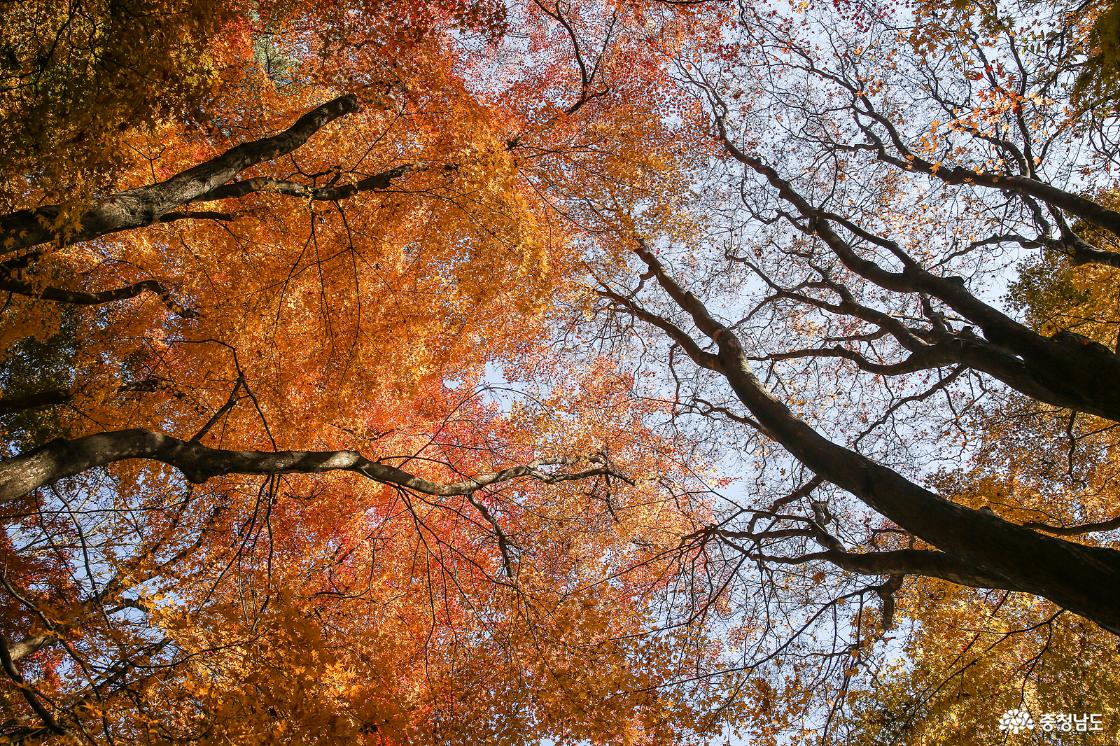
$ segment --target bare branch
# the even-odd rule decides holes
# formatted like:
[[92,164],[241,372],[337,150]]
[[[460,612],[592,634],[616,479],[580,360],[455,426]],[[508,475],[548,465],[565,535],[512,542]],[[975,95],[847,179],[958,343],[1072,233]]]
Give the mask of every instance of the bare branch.
[[[521,478],[531,478],[548,484],[605,475],[628,479],[614,470],[603,455],[547,458],[450,483],[438,483],[411,474],[395,467],[367,459],[356,451],[240,451],[209,448],[201,444],[142,429],[132,429],[100,433],[70,440],[58,439],[30,453],[0,462],[0,500],[12,500],[38,488],[92,468],[130,459],[151,459],[178,468],[190,482],[201,483],[215,476],[231,474],[305,474],[337,471],[355,473],[374,481],[440,497],[469,495],[489,485]],[[542,471],[544,467],[579,467],[573,471],[553,473]]]

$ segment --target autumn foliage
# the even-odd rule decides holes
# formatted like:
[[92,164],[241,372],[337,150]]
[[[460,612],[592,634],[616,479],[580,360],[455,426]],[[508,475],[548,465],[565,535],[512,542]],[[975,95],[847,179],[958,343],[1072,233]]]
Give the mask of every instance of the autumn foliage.
[[1022,2],[803,3],[298,0],[73,2],[14,0],[0,6],[0,506],[6,530],[0,539],[0,739],[15,743],[675,744],[680,743],[999,743],[1003,711],[1098,713],[1108,730],[1083,736],[1103,745],[1120,727],[1115,655],[1120,623],[1117,529],[1120,221],[1110,83],[1086,84],[1095,65],[1111,70],[1110,5]]

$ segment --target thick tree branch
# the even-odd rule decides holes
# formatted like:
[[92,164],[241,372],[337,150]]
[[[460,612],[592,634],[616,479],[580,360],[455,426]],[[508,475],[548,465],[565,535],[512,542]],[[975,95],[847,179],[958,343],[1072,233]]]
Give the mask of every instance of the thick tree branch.
[[[121,192],[93,204],[80,215],[78,228],[64,235],[55,226],[62,209],[56,205],[14,212],[0,217],[0,253],[8,254],[63,238],[71,242],[78,242],[121,231],[146,226],[160,221],[170,212],[174,220],[186,217],[184,213],[174,211],[227,183],[245,169],[294,151],[328,123],[358,110],[358,99],[352,95],[344,95],[321,105],[300,117],[291,127],[281,133],[236,146],[218,156],[158,183]],[[220,213],[210,213],[205,217],[215,217]]]
[[[865,106],[865,113],[886,129],[888,136],[900,156],[892,156],[877,137],[874,141],[877,157],[882,161],[903,170],[922,172],[949,185],[972,185],[1000,190],[1034,198],[1094,225],[1101,227],[1120,237],[1120,213],[1080,195],[1072,193],[1027,175],[1003,174],[958,166],[948,167],[930,161],[916,154],[906,146],[900,134],[889,119],[874,109],[870,98],[861,94],[858,99]],[[1092,261],[1118,266],[1120,255],[1084,247],[1091,251],[1081,256],[1081,263]]]
[[981,328],[986,339],[962,334],[954,336],[960,351],[949,361],[963,363],[989,374],[1031,397],[1062,407],[1066,407],[1120,421],[1120,391],[1112,382],[1120,377],[1120,357],[1101,345],[1072,333],[1061,333],[1050,338],[1044,337],[979,299],[954,278],[942,277],[925,270],[896,243],[863,231],[859,235],[892,252],[903,265],[902,272],[885,269],[876,262],[863,257],[832,226],[835,217],[816,208],[770,165],[738,148],[727,132],[723,118],[716,117],[717,134],[729,155],[766,179],[784,201],[792,205],[809,223],[809,229],[824,242],[848,269],[884,289],[897,292],[933,296]]
[[55,638],[55,634],[40,634],[38,635],[33,635],[11,645],[8,650],[10,659],[14,662],[18,662],[23,658],[39,650]]
[[92,292],[62,289],[54,287],[36,288],[33,284],[9,277],[0,276],[0,290],[40,299],[76,305],[99,305],[137,297],[143,293],[150,292],[158,296],[167,307],[182,318],[194,318],[198,316],[198,312],[179,303],[159,281],[149,279],[116,289]]
[[388,189],[393,181],[416,169],[414,165],[402,165],[363,178],[355,182],[331,186],[316,187],[295,181],[277,179],[270,177],[256,177],[223,185],[198,196],[194,201],[209,201],[239,197],[256,193],[272,193],[318,201],[338,201],[364,191],[374,191]]
[[1024,524],[1025,527],[1058,536],[1078,536],[1091,533],[1111,531],[1120,528],[1120,516],[1108,520],[1067,526],[1059,526],[1038,522],[1029,522]]
[[902,550],[860,553],[832,549],[791,556],[759,555],[759,559],[780,564],[799,565],[822,561],[826,561],[840,568],[857,574],[875,576],[895,576],[910,575],[943,579],[956,584],[979,588],[1007,588],[1006,579],[984,573],[941,552],[930,550]]
[[28,704],[49,730],[56,734],[66,734],[66,729],[60,725],[48,707],[41,701],[40,696],[25,680],[11,655],[6,639],[0,634],[0,666],[18,689]]
[[[741,343],[732,331],[716,320],[698,298],[681,287],[640,240],[633,251],[651,271],[666,294],[692,317],[694,325],[718,346],[718,368],[735,393],[767,433],[810,470],[852,494],[908,532],[939,549],[958,563],[992,580],[997,587],[1028,591],[1048,598],[1120,635],[1120,552],[1076,544],[1040,534],[1004,520],[989,512],[975,510],[950,502],[858,452],[833,443],[796,416],[761,383],[751,371]],[[696,363],[708,367],[712,363],[705,359]]]
[[600,296],[609,300],[615,305],[624,308],[636,318],[660,329],[685,349],[691,359],[698,364],[716,371],[716,356],[700,348],[695,341],[684,331],[670,321],[643,308],[630,299],[622,296],[604,285],[596,292]]
[[0,415],[5,415],[63,404],[71,400],[72,396],[70,391],[63,389],[52,389],[33,393],[0,397]]
[[[338,471],[354,473],[375,481],[441,497],[470,495],[489,485],[521,478],[530,478],[550,484],[596,476],[609,475],[627,479],[614,471],[604,456],[596,454],[580,457],[562,457],[543,459],[450,483],[438,483],[411,474],[395,467],[369,460],[356,451],[284,451],[272,452],[213,449],[198,443],[142,429],[132,429],[100,433],[71,440],[58,439],[30,453],[0,462],[0,501],[15,499],[35,489],[93,468],[128,459],[150,459],[176,467],[191,482],[200,483],[218,475],[237,474],[305,474]],[[582,468],[565,472],[545,472],[544,467],[578,467]]]

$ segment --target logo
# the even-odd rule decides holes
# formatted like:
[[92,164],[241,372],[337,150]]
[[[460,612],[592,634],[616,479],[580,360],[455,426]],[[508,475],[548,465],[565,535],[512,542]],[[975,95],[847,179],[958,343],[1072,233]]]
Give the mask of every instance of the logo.
[[1035,725],[1034,721],[1029,712],[1025,709],[1012,709],[1005,712],[1000,718],[998,727],[1001,731],[1005,731],[1014,734],[1034,729]]

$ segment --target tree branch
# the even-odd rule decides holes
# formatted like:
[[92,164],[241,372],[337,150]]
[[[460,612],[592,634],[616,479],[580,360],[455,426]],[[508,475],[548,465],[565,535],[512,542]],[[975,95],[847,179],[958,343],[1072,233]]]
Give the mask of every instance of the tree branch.
[[167,307],[182,318],[197,318],[198,312],[179,303],[159,281],[151,279],[142,281],[123,287],[110,290],[91,292],[63,289],[54,287],[36,288],[33,284],[9,277],[0,276],[0,290],[39,299],[77,305],[99,305],[132,298],[146,292],[155,293]]
[[[548,484],[603,475],[628,478],[614,471],[604,456],[597,454],[578,457],[559,457],[542,459],[450,483],[438,483],[411,474],[395,467],[369,460],[356,451],[280,451],[272,452],[213,449],[198,443],[143,429],[132,429],[100,433],[70,440],[59,439],[29,453],[0,462],[0,501],[12,500],[39,488],[90,469],[129,459],[150,459],[176,467],[192,483],[201,483],[215,476],[231,474],[306,474],[338,471],[355,473],[371,480],[441,497],[470,495],[488,485],[523,478],[531,478]],[[585,467],[569,472],[550,473],[541,470],[548,466]]]
[[[1002,519],[990,512],[975,510],[951,502],[854,450],[832,442],[799,418],[758,380],[750,369],[740,340],[713,316],[701,301],[676,281],[639,239],[634,249],[666,293],[718,347],[717,368],[766,433],[784,447],[808,469],[849,492],[900,527],[952,557],[954,561],[996,582],[996,587],[1024,590],[1047,598],[1094,621],[1118,635],[1120,631],[1120,551],[1085,546],[1046,536]],[[703,358],[695,363],[710,368],[711,361]]]
[[730,156],[763,177],[785,202],[793,206],[809,223],[807,230],[821,239],[849,270],[888,291],[934,296],[982,330],[985,340],[973,334],[960,333],[954,339],[960,350],[949,362],[960,362],[987,373],[1031,397],[1050,403],[1120,421],[1120,391],[1111,383],[1120,373],[1120,358],[1107,348],[1081,336],[1064,331],[1052,337],[1042,336],[976,297],[956,278],[939,276],[928,271],[894,242],[859,229],[854,231],[862,238],[889,250],[903,265],[902,271],[891,271],[860,255],[849,241],[845,240],[831,223],[836,222],[851,229],[851,223],[816,208],[769,164],[739,148],[731,139],[721,115],[715,120],[718,137]]
[[[183,219],[187,214],[172,211],[213,191],[250,167],[294,151],[328,123],[358,110],[358,99],[353,95],[344,95],[321,105],[301,116],[292,126],[280,133],[236,146],[216,157],[177,174],[162,182],[121,192],[93,204],[80,215],[78,228],[67,234],[56,226],[62,208],[58,205],[17,211],[0,217],[0,253],[8,254],[60,239],[78,242],[121,231],[146,226],[162,220],[169,212],[173,219]],[[225,214],[212,213],[207,218]]]
[[0,397],[0,415],[5,415],[63,404],[71,400],[72,396],[70,391],[63,389],[53,389],[29,394]]

